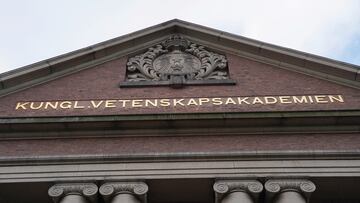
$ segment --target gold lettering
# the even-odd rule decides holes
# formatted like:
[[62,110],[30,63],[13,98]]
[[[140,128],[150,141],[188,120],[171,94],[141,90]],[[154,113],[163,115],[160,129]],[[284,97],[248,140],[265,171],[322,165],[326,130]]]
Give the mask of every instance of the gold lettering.
[[132,107],[142,107],[143,105],[142,104],[143,100],[132,100]]
[[330,102],[334,102],[337,101],[341,103],[345,102],[344,101],[342,95],[336,95],[338,96],[330,95],[328,96],[330,100]]
[[199,98],[199,105],[203,105],[201,104],[206,103],[210,102],[210,99],[208,98]]
[[150,104],[155,107],[159,106],[158,105],[157,101],[159,100],[155,99],[153,100],[155,101],[153,101],[146,99],[145,102],[145,106],[148,107],[149,105]]
[[308,103],[307,98],[306,96],[301,96],[299,100],[299,97],[295,96],[293,96],[293,99],[294,103]]
[[225,103],[226,105],[231,104],[236,104],[236,103],[233,99],[229,97],[229,98],[226,99]]
[[117,100],[105,100],[105,108],[115,108],[116,107],[115,102],[116,104]]
[[244,103],[249,104],[251,104],[247,101],[248,99],[248,97],[243,97],[245,98],[238,97],[237,100],[238,98],[238,103],[241,104],[244,102]]
[[222,105],[223,103],[222,99],[220,98],[212,98],[212,104],[215,105]]
[[174,99],[173,102],[173,106],[182,105],[180,106],[185,106],[184,103],[181,103],[185,100],[183,99]]
[[21,108],[22,109],[26,110],[27,109],[26,106],[27,104],[28,106],[29,102],[18,102],[15,109],[18,110]]
[[279,96],[280,102],[281,103],[285,104],[289,104],[292,103],[290,99],[290,96]]
[[72,106],[72,102],[70,101],[63,101],[59,104],[60,108],[65,109],[70,109]]
[[116,108],[121,106],[124,107],[151,107],[184,106],[192,106],[212,105],[217,106],[221,105],[262,104],[290,104],[295,103],[295,104],[332,103],[343,103],[344,99],[342,95],[298,95],[294,96],[271,96],[255,97],[251,96],[247,97],[238,97],[210,98],[206,97],[200,98],[168,99],[153,99],[121,100],[98,100],[76,101],[57,101],[17,102],[14,110],[24,110],[31,109],[35,110],[44,109],[73,109],[96,108],[94,109],[103,108]]
[[324,99],[327,97],[323,95],[316,95],[314,96],[317,103],[328,103],[328,101]]
[[261,104],[264,104],[262,100],[261,102],[261,99],[259,97],[255,97],[252,103],[253,104],[259,104],[257,103]]
[[198,103],[194,100],[196,99],[191,98],[191,100],[190,98],[187,104],[188,105],[194,105],[198,106]]
[[49,105],[52,109],[57,109],[58,103],[59,102],[53,102],[55,103],[50,102],[46,102],[45,105],[44,109],[48,109]]
[[273,104],[277,103],[277,99],[274,97],[264,97],[265,103],[266,104]]
[[40,109],[43,105],[44,102],[39,102],[39,105],[37,106],[35,106],[36,102],[31,102],[30,104],[30,108],[35,110]]
[[95,108],[99,108],[100,106],[104,101],[103,100],[99,101],[97,104],[96,101],[91,101],[92,106]]
[[172,105],[170,103],[170,99],[161,99],[160,102],[160,106],[166,107]]
[[118,100],[121,104],[122,102],[122,107],[126,107],[127,103],[131,102],[129,101],[131,100]]
[[308,100],[309,98],[310,103],[314,103],[313,102],[312,96],[308,96]]
[[81,109],[86,108],[84,106],[80,106],[78,105],[78,101],[75,101],[74,106],[73,108],[76,109]]

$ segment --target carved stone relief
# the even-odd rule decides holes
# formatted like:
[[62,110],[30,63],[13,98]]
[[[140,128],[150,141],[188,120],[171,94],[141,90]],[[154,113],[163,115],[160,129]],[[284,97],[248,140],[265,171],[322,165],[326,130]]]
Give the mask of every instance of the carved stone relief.
[[126,66],[127,72],[125,82],[121,84],[122,87],[131,86],[162,85],[172,85],[176,87],[179,87],[185,84],[201,85],[202,84],[234,84],[234,81],[230,80],[229,75],[226,56],[209,51],[203,46],[194,43],[186,39],[182,35],[172,35],[165,41],[148,49],[145,53],[129,58]]

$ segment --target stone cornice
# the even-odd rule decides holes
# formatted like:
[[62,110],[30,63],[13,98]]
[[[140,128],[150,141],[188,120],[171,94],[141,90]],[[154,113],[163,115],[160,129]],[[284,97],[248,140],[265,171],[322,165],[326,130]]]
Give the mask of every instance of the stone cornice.
[[[145,179],[180,178],[219,178],[219,174],[226,174],[226,178],[243,179],[253,178],[255,173],[258,178],[268,177],[270,173],[274,177],[344,177],[360,177],[360,164],[359,155],[355,158],[351,159],[341,158],[332,160],[328,158],[320,159],[314,159],[309,157],[303,160],[292,157],[288,160],[284,159],[270,159],[265,157],[260,154],[258,159],[254,159],[243,157],[243,160],[239,160],[240,156],[237,158],[231,158],[227,157],[222,159],[217,158],[198,160],[194,159],[183,160],[167,159],[163,161],[153,158],[152,161],[142,161],[134,160],[121,162],[121,158],[115,159],[110,162],[104,161],[104,156],[97,162],[84,162],[80,161],[72,163],[68,163],[61,161],[57,162],[54,160],[48,162],[48,164],[41,164],[34,159],[20,165],[9,165],[0,167],[0,182],[5,183],[23,182],[68,181],[82,181],[103,180],[110,177],[115,181],[122,181],[132,179]],[[167,170],[166,174],[160,172]],[[103,175],[108,173],[108,177]]]
[[[18,139],[41,138],[50,138],[81,137],[87,135],[84,137],[125,136],[134,136],[138,135],[145,136],[179,136],[193,135],[209,134],[209,128],[212,134],[262,134],[266,133],[271,134],[302,133],[356,133],[360,132],[360,111],[319,111],[297,112],[265,112],[243,113],[220,113],[180,114],[165,114],[106,116],[69,117],[29,118],[0,118],[0,139]],[[169,133],[166,127],[173,128],[178,126],[182,126],[174,133]],[[127,126],[137,126],[124,128],[124,123]],[[233,122],[225,122],[230,118]],[[191,120],[197,120],[196,125]],[[47,129],[57,129],[52,132]],[[47,128],[48,124],[52,128]]]
[[335,150],[316,150],[302,151],[298,150],[290,151],[282,150],[262,151],[256,150],[258,151],[244,151],[222,152],[209,152],[163,153],[151,154],[147,153],[112,155],[110,154],[105,156],[101,154],[99,155],[76,155],[54,156],[41,156],[17,157],[13,156],[8,158],[0,158],[0,166],[32,165],[35,161],[38,165],[57,164],[79,164],[77,163],[86,164],[109,163],[117,162],[115,163],[126,163],[129,161],[144,162],[149,163],[170,160],[182,162],[183,161],[205,161],[222,160],[226,161],[228,160],[249,161],[264,160],[265,157],[267,161],[286,160],[334,160],[332,161],[341,160],[358,160],[360,156],[360,150],[337,151]]
[[202,119],[234,119],[257,118],[261,119],[266,118],[308,118],[331,117],[340,117],[344,116],[346,117],[353,116],[360,117],[360,110],[355,109],[353,110],[333,110],[311,111],[283,111],[261,112],[224,112],[202,113],[176,113],[168,114],[164,113],[160,114],[142,114],[144,115],[133,114],[106,116],[97,115],[91,116],[78,116],[60,117],[62,116],[54,117],[15,117],[17,118],[9,117],[0,117],[0,124],[4,124],[29,123],[45,123],[68,122],[89,122],[102,121],[100,122],[109,121],[143,121],[152,120],[150,121],[159,120],[175,120]]

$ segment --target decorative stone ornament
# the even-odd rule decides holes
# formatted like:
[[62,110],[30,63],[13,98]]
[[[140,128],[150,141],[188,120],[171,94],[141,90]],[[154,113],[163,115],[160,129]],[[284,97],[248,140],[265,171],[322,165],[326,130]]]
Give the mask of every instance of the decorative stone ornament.
[[146,203],[147,201],[146,194],[148,191],[148,187],[146,183],[142,182],[108,182],[110,183],[105,183],[100,187],[99,191],[100,193],[103,197],[106,203],[107,202],[112,202],[111,200],[116,196],[123,194],[129,194],[135,197],[140,200],[141,203]]
[[[239,192],[247,193],[248,195],[252,197],[251,203],[252,202],[257,202],[259,195],[263,190],[263,186],[259,181],[255,180],[219,180],[214,183],[213,188],[215,192],[215,202],[217,203],[221,203],[224,197],[229,194]],[[244,202],[241,200],[237,201],[240,202]]]
[[299,193],[304,198],[305,202],[309,202],[310,196],[316,189],[316,187],[314,183],[309,180],[303,179],[273,179],[269,180],[265,183],[266,195],[267,202],[273,202],[274,197],[278,194],[284,194],[287,192],[291,192],[291,191]]
[[230,80],[229,75],[226,56],[209,51],[203,46],[193,43],[182,36],[177,34],[175,34],[170,36],[167,40],[148,49],[145,53],[129,58],[126,67],[126,80],[119,86],[124,87],[149,86],[166,85],[171,85],[174,87],[181,87],[184,85],[220,84],[235,84],[234,80]]
[[68,195],[75,195],[83,197],[89,201],[90,202],[96,202],[96,198],[98,190],[98,186],[92,183],[65,183],[63,184],[57,184],[49,188],[48,192],[49,196],[53,198],[54,203],[58,203],[64,197]]

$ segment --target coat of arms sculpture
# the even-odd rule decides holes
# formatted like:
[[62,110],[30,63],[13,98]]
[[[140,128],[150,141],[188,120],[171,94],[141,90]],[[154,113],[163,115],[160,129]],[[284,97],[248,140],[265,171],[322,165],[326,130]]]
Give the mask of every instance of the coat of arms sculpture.
[[228,66],[226,57],[223,55],[209,51],[204,46],[193,43],[182,36],[177,34],[171,36],[166,40],[148,49],[145,53],[129,58],[126,66],[127,70],[126,78],[121,87],[147,86],[166,85],[170,85],[174,87],[181,87],[184,85],[220,84],[235,84],[235,82],[229,78]]

